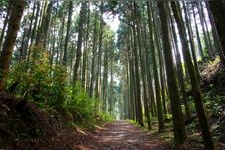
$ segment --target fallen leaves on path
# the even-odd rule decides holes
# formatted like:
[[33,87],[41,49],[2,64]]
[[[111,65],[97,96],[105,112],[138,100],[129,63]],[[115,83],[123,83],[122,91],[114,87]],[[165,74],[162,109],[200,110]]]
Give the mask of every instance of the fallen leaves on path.
[[169,146],[160,139],[159,138],[154,136],[147,132],[132,124],[128,121],[119,121],[111,123],[105,125],[105,126],[98,128],[95,132],[91,133],[95,140],[87,142],[83,144],[78,145],[78,149],[83,150],[163,150],[172,149]]

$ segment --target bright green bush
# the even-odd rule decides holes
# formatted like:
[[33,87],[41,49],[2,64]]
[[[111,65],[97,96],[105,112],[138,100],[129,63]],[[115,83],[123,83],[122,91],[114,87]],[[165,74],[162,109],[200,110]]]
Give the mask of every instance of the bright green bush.
[[47,51],[39,47],[31,47],[31,54],[28,60],[20,61],[13,64],[10,72],[8,86],[10,86],[17,82],[19,83],[14,91],[14,94],[20,97],[24,97],[24,98],[37,104],[40,108],[44,108],[44,110],[50,110],[54,109],[59,113],[64,111],[69,113],[72,117],[75,123],[79,123],[83,124],[88,123],[94,123],[99,121],[112,120],[112,117],[106,113],[99,113],[100,104],[100,100],[94,98],[90,98],[83,87],[79,82],[73,85],[68,83],[67,78],[67,71],[65,66],[61,65],[55,65],[55,64],[51,66],[50,61],[49,55]]
[[100,115],[99,116],[102,121],[110,122],[114,120],[113,116],[111,115],[107,112],[102,112],[98,114]]
[[58,65],[51,66],[49,60],[49,56],[47,51],[43,49],[36,47],[32,47],[31,50],[31,54],[29,58],[29,60],[19,61],[21,62],[16,62],[11,69],[9,80],[9,85],[13,85],[12,84],[17,81],[19,84],[15,91],[16,95],[35,102],[36,103],[41,107],[50,107],[52,106],[57,107],[62,105],[65,98],[66,81],[67,75],[66,69],[62,66]]
[[[70,86],[71,87],[67,88],[67,93],[68,95],[66,100],[64,104],[64,107],[70,111],[73,114],[75,121],[79,121],[90,120],[94,118],[95,106],[95,104],[94,106],[96,100],[92,98],[90,98],[83,88],[80,83],[77,83],[74,87]],[[72,91],[74,90],[75,92]]]

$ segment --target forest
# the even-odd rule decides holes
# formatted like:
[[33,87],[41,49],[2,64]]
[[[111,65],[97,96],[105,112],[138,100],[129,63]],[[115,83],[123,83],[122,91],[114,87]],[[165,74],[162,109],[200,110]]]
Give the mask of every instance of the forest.
[[225,149],[225,23],[225,1],[168,1],[164,0],[140,1],[97,1],[47,0],[43,1],[35,0],[0,0],[0,149],[42,149],[117,150],[144,149],[167,150],[173,149],[184,150],[216,150]]

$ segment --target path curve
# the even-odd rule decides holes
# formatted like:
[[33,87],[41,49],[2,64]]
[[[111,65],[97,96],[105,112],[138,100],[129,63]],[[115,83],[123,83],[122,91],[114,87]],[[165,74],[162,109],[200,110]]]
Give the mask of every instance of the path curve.
[[128,121],[124,120],[125,121],[118,121],[111,123],[105,125],[105,126],[101,127],[94,132],[93,134],[94,138],[92,139],[95,139],[88,144],[79,145],[79,149],[82,150],[166,150],[170,149],[167,144],[166,144],[161,140],[159,138],[152,135],[146,131],[144,131],[136,126],[132,124]]

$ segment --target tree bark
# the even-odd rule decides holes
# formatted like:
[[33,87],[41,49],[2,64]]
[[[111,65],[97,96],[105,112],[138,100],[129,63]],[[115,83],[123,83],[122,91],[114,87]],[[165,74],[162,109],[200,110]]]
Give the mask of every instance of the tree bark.
[[176,64],[178,79],[178,80],[180,87],[183,98],[187,120],[188,123],[191,119],[191,116],[189,106],[187,101],[187,97],[184,82],[185,84],[184,76],[184,72],[182,66],[181,56],[179,50],[178,45],[177,34],[176,36],[175,26],[172,19],[173,19],[171,15],[170,14],[171,19],[170,17],[172,31],[173,35],[174,43],[175,46],[174,47],[175,50]]
[[93,31],[93,36],[92,51],[92,56],[91,71],[90,83],[89,92],[89,96],[92,97],[93,97],[94,82],[95,80],[95,69],[96,61],[95,63],[96,59],[96,53],[97,55],[96,51],[97,43],[96,45],[97,41],[98,34],[97,31],[98,27],[97,22],[97,18],[98,14],[99,13],[95,12],[94,24]]
[[68,49],[67,51],[68,47],[68,43],[71,35],[70,34],[71,23],[72,19],[73,9],[73,1],[70,1],[69,4],[69,10],[67,22],[67,28],[65,40],[64,47],[63,63],[63,65],[65,65],[66,67],[67,61],[67,53]]
[[0,53],[1,53],[3,41],[5,33],[6,28],[8,24],[9,18],[11,11],[11,5],[8,5],[7,14],[3,24],[3,29],[1,30],[0,41]]
[[156,98],[157,110],[158,116],[157,114],[158,120],[158,126],[159,124],[158,128],[159,132],[162,132],[164,129],[163,114],[162,105],[162,101],[161,97],[160,88],[158,72],[156,61],[156,57],[157,57],[155,52],[153,36],[152,30],[151,15],[149,2],[148,4],[147,2],[148,6],[147,4],[148,12],[148,25],[150,33],[151,56],[153,65],[153,69],[155,85]]
[[11,62],[13,49],[16,42],[17,35],[19,28],[21,20],[25,6],[26,2],[23,0],[19,0],[15,1],[10,1],[11,4],[9,5],[12,5],[12,11],[9,21],[7,33],[5,38],[5,42],[3,44],[3,48],[0,57],[0,90],[4,89],[7,80],[10,64]]
[[168,88],[171,104],[173,119],[174,136],[175,144],[178,145],[183,144],[186,139],[186,134],[183,117],[181,107],[181,103],[179,98],[178,89],[175,73],[174,68],[172,53],[172,49],[170,41],[168,25],[169,25],[166,9],[167,9],[166,6],[167,5],[169,4],[166,2],[160,2],[162,1],[158,2],[159,14],[161,22],[162,31],[163,47],[165,61],[166,67],[167,80]]
[[171,2],[171,5],[178,28],[181,41],[182,49],[184,57],[184,60],[187,65],[188,72],[190,76],[191,84],[192,88],[192,92],[195,104],[197,115],[198,116],[201,128],[205,146],[205,149],[210,150],[214,150],[214,146],[209,128],[208,122],[204,109],[201,94],[199,81],[197,78],[193,64],[191,58],[190,52],[188,48],[188,44],[186,36],[186,34],[184,26],[184,22],[177,12],[177,8],[179,3],[173,2]]
[[224,27],[225,19],[225,5],[223,1],[218,1],[219,0],[215,1],[209,1],[210,9],[213,15],[217,30],[217,32],[219,36],[219,40],[221,44],[221,55],[222,59],[221,59],[223,63],[225,66],[225,62],[223,62],[224,59],[225,61],[225,25]]
[[136,105],[137,103],[136,107],[137,111],[136,110],[137,114],[137,119],[138,123],[140,126],[144,126],[143,117],[142,107],[141,94],[140,78],[139,71],[139,66],[138,51],[137,34],[137,30],[135,26],[135,19],[137,11],[137,6],[136,2],[132,2],[133,5],[131,6],[133,7],[132,14],[134,21],[132,26],[133,42],[133,50],[132,48],[134,59],[134,69],[136,89],[135,88],[136,94]]
[[35,43],[36,46],[40,46],[40,45],[44,47],[42,48],[45,48],[47,43],[47,34],[49,29],[49,25],[51,16],[51,12],[53,7],[53,5],[55,2],[56,1],[52,1],[46,6],[48,6],[47,8],[47,12],[44,12],[41,24],[38,29],[38,30]]
[[84,22],[86,18],[85,19],[87,9],[87,5],[86,2],[82,2],[82,4],[80,13],[79,17],[80,15],[78,26],[79,26],[78,29],[78,40],[76,54],[76,59],[74,67],[74,70],[73,83],[76,83],[78,79],[78,70],[80,63],[82,53],[81,52],[82,45],[83,33],[83,28]]

